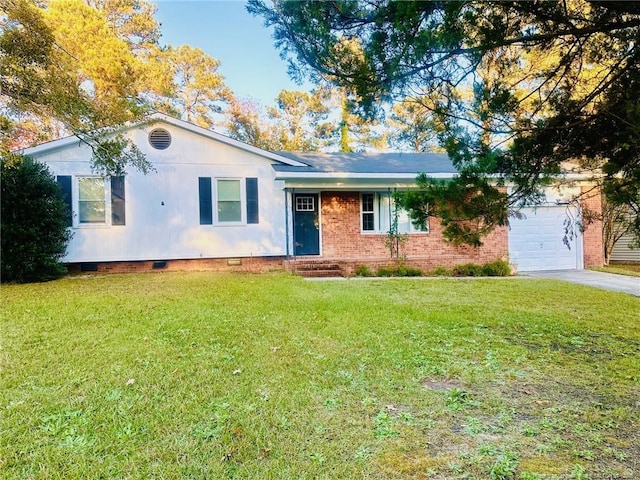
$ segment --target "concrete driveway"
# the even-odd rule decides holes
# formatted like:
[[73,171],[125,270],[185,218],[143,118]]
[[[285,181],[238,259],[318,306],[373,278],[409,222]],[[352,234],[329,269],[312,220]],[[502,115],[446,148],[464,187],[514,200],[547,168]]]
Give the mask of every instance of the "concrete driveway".
[[607,290],[627,293],[636,296],[640,296],[640,277],[636,277],[585,270],[559,270],[555,271],[546,271],[524,272],[521,274],[538,278],[549,278],[587,285]]

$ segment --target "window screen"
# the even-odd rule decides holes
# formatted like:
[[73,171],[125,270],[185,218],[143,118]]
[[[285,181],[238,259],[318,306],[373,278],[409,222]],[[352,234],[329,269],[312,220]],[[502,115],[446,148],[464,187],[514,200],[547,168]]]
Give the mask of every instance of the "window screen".
[[225,180],[217,180],[218,215],[218,222],[239,222],[242,220],[241,201],[241,195],[240,180]]
[[78,179],[78,187],[79,209],[78,215],[80,223],[105,223],[106,219],[104,179],[96,177],[82,177]]

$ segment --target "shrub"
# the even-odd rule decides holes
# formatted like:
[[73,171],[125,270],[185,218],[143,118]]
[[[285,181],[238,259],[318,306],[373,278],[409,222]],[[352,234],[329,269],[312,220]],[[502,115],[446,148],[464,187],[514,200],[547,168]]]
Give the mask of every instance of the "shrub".
[[436,276],[472,277],[481,276],[507,276],[511,275],[511,268],[507,261],[499,260],[481,265],[470,263],[458,265],[450,269],[443,267],[436,267],[431,273],[431,275]]
[[66,269],[59,262],[66,252],[66,247],[71,235],[67,228],[67,209],[61,191],[47,167],[28,158],[16,155],[8,155],[0,160],[1,192],[0,220],[2,257],[0,261],[1,282],[16,282],[20,283],[51,280],[66,273]]
[[484,276],[483,269],[480,265],[470,263],[458,265],[453,268],[452,271],[453,276],[462,277],[466,276],[467,277]]
[[451,270],[445,267],[436,267],[431,273],[432,276],[451,276],[452,274]]
[[411,277],[422,276],[423,272],[419,269],[402,265],[395,265],[397,266],[381,267],[376,271],[376,276],[387,277]]
[[367,265],[359,265],[355,270],[354,274],[357,276],[365,277],[369,277],[373,276],[373,273]]
[[511,268],[507,261],[501,260],[497,261],[488,263],[483,265],[482,269],[485,276],[511,276]]

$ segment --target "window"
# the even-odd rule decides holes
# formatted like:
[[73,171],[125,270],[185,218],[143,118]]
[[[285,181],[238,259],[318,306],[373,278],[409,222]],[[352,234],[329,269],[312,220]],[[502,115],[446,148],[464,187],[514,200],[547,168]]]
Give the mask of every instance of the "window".
[[79,223],[106,223],[106,218],[105,185],[104,179],[99,177],[80,177],[78,180],[78,215]]
[[361,193],[361,227],[363,232],[380,233],[387,233],[390,229],[395,216],[397,216],[397,223],[398,233],[426,232],[428,229],[422,230],[417,228],[413,225],[410,217],[407,211],[397,208],[390,192],[377,192],[373,193]]
[[74,227],[74,218],[78,218],[75,226],[82,225],[98,224],[109,225],[109,218],[111,226],[124,226],[126,222],[125,176],[116,176],[110,177],[108,183],[104,177],[77,177],[76,188],[73,187],[74,177],[70,175],[61,175],[56,177],[58,185],[61,190],[66,206],[67,226]]
[[374,206],[375,198],[376,194],[372,193],[362,193],[362,231],[375,231],[375,211]]
[[217,179],[217,190],[218,222],[241,222],[242,218],[241,195],[240,180]]
[[296,211],[304,211],[315,212],[315,197],[311,196],[297,196],[296,199]]
[[213,179],[209,177],[198,177],[200,225],[206,225],[233,223],[259,224],[259,209],[258,178],[250,177],[243,179]]

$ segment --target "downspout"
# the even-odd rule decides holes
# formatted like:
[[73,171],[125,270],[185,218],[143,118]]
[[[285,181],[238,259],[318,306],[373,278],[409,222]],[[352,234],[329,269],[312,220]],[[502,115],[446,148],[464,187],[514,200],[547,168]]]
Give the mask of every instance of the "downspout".
[[289,194],[288,188],[284,187],[285,201],[285,235],[286,251],[286,255],[287,261],[290,257],[290,250],[289,227],[289,211],[288,192]]
[[393,246],[394,238],[389,235],[393,231],[394,227],[393,222],[394,220],[392,214],[392,203],[391,188],[388,188],[388,202],[389,208],[388,206],[389,214],[389,227],[388,236],[388,240],[392,246],[390,249],[390,253],[392,259],[393,257]]

